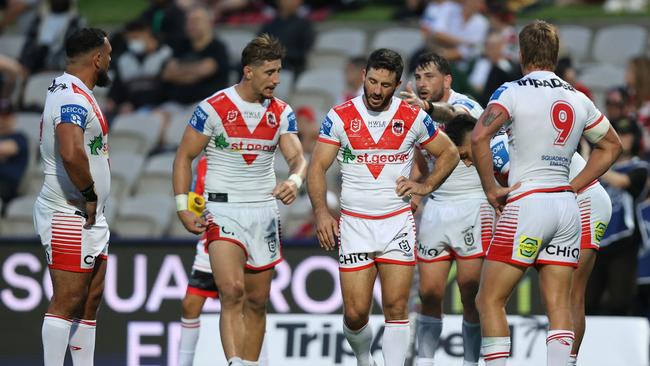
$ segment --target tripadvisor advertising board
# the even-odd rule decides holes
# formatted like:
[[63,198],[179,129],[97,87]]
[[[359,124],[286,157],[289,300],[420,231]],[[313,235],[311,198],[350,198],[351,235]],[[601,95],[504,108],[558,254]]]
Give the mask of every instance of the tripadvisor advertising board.
[[[175,365],[180,328],[181,300],[185,293],[188,275],[195,253],[195,241],[122,241],[116,240],[111,243],[103,302],[99,313],[95,365]],[[306,315],[311,314],[341,314],[342,301],[338,279],[338,257],[320,250],[316,242],[298,246],[286,241],[282,251],[286,260],[277,266],[271,289],[269,310],[270,316],[267,328],[268,339],[275,343],[269,347],[272,361],[282,357],[284,364],[306,362],[308,357],[327,360],[325,364],[347,364],[354,361],[340,329],[340,317]],[[41,246],[36,240],[20,241],[1,239],[0,244],[0,315],[5,331],[0,332],[0,343],[4,349],[0,354],[0,365],[19,364],[23,366],[42,364],[41,357],[40,331],[42,320],[52,289]],[[534,281],[530,277],[524,280],[510,302],[508,313],[524,315],[541,314],[543,310]],[[207,349],[222,351],[218,344],[217,315],[220,302],[209,299],[204,309],[206,316],[197,354],[197,363]],[[457,338],[450,324],[446,340],[439,351],[456,360],[462,358],[462,338],[459,324]],[[450,297],[445,302],[445,314],[462,314],[459,294],[452,276],[449,282]],[[380,292],[376,284],[374,314],[380,314]],[[535,321],[537,327],[544,327],[543,322]],[[535,271],[529,271],[528,276],[535,276]]]

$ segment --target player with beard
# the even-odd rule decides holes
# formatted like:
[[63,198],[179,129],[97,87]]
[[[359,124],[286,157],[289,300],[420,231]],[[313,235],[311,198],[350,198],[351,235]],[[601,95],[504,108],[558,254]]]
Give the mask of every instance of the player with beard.
[[[458,151],[446,135],[438,130],[429,116],[421,110],[393,96],[399,86],[403,68],[402,59],[395,51],[380,48],[370,55],[364,73],[364,94],[331,109],[321,126],[320,136],[313,153],[308,173],[308,190],[316,218],[317,234],[321,247],[331,251],[339,246],[340,279],[344,308],[343,330],[360,366],[374,365],[370,352],[372,335],[368,320],[372,302],[373,286],[378,274],[381,281],[385,327],[382,344],[385,366],[403,366],[408,348],[409,337],[408,300],[415,262],[415,224],[409,205],[411,195],[426,195],[440,186],[459,161]],[[331,216],[326,203],[326,185],[325,174],[335,159],[340,163],[342,175],[341,216],[340,223]],[[437,159],[436,166],[422,184],[409,179],[414,151],[418,143]]]
[[93,365],[97,311],[102,298],[110,232],[103,211],[110,192],[110,175],[108,149],[108,125],[93,95],[92,89],[96,86],[107,86],[110,81],[107,73],[111,58],[111,46],[104,31],[92,28],[84,28],[71,35],[65,42],[67,65],[64,74],[54,79],[48,90],[42,117],[40,151],[45,176],[43,186],[34,206],[34,218],[35,228],[45,249],[53,288],[53,295],[44,318],[42,333],[45,366],[62,366],[69,345],[74,365]]
[[[229,366],[257,365],[266,325],[266,310],[274,266],[281,261],[279,217],[276,199],[287,205],[294,201],[305,176],[306,163],[297,133],[296,116],[289,105],[272,95],[280,80],[281,61],[285,51],[277,39],[264,34],[252,39],[242,52],[243,78],[238,84],[217,92],[198,104],[185,131],[173,166],[173,183],[179,219],[188,231],[197,234],[206,232],[206,248],[209,253],[210,265],[221,301],[220,331],[222,344]],[[203,217],[198,217],[188,210],[188,193],[192,177],[191,167],[193,159],[205,150],[207,160],[204,193],[207,202]],[[277,184],[273,166],[275,151],[279,147],[291,170],[288,179]]]
[[[461,160],[446,181],[426,200],[418,228],[418,250],[419,294],[421,302],[420,312],[417,317],[417,351],[416,366],[430,366],[434,364],[434,357],[442,330],[442,310],[447,280],[452,261],[456,260],[457,280],[463,305],[463,318],[462,331],[464,351],[464,366],[478,365],[481,342],[479,316],[474,301],[478,288],[482,263],[494,229],[495,212],[485,197],[478,174],[471,161],[471,151],[468,131],[472,130],[474,124],[460,116],[469,115],[475,120],[482,114],[483,108],[472,99],[451,89],[452,79],[450,65],[446,59],[429,51],[418,58],[415,73],[417,96],[410,85],[400,94],[408,103],[420,106],[438,122],[447,122],[454,135],[449,135],[458,147],[461,154]],[[423,151],[417,154],[412,179],[418,180],[435,165],[431,156]],[[415,209],[420,200],[414,199]],[[493,142],[503,144],[503,140]],[[508,164],[506,159],[501,165]]]

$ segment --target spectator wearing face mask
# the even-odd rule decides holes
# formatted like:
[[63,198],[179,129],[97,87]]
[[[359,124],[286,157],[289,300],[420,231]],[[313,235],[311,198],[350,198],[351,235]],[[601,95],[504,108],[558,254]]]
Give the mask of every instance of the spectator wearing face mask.
[[144,22],[137,20],[127,24],[125,34],[127,45],[127,50],[117,58],[114,83],[109,92],[109,99],[105,108],[111,113],[127,113],[142,108],[152,108],[162,103],[164,95],[161,76],[164,66],[173,53],[169,46],[161,44],[152,32],[150,27]]
[[30,73],[48,70],[64,70],[66,62],[64,43],[65,39],[74,32],[84,27],[86,22],[78,15],[74,0],[48,0],[30,27],[19,60],[25,69]]

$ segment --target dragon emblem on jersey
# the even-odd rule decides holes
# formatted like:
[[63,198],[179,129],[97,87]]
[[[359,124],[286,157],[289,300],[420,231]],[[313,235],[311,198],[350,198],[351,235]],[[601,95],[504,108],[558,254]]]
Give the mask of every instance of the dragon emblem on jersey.
[[88,146],[90,150],[91,155],[99,155],[99,151],[103,150],[104,146],[103,137],[101,134],[99,134],[91,140]]
[[356,119],[352,119],[350,123],[350,130],[355,133],[359,132],[361,128],[362,121],[360,119],[354,118]]
[[229,110],[227,113],[226,118],[227,122],[232,123],[237,119],[238,115],[238,111],[236,110]]
[[222,133],[220,134],[214,138],[215,146],[216,147],[223,150],[224,149],[228,147],[229,145],[224,134]]
[[347,146],[346,146],[343,151],[343,156],[342,154],[343,162],[344,163],[349,163],[354,161],[356,157],[352,152],[352,150]]
[[277,127],[278,122],[277,121],[275,114],[272,112],[267,112],[266,115],[266,122],[269,127],[273,128]]
[[403,134],[404,130],[404,122],[403,120],[395,119],[393,120],[392,121],[392,131],[394,135],[399,136]]
[[541,239],[537,238],[534,238],[526,236],[520,236],[519,247],[517,254],[520,257],[528,259],[533,258],[537,253],[540,247]]

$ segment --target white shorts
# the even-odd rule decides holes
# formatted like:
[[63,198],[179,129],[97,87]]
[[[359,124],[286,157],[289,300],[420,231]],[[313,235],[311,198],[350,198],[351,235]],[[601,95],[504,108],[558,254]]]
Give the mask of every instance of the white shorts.
[[191,269],[208,273],[212,273],[211,266],[207,249],[206,244],[207,238],[207,234],[203,233],[199,239],[196,244],[196,252],[193,264]]
[[49,268],[54,269],[75,272],[89,272],[93,271],[97,257],[106,260],[108,255],[108,246],[110,235],[108,225],[104,216],[100,215],[96,217],[96,223],[89,229],[83,229],[86,219],[79,213],[66,213],[53,210],[45,206],[37,200],[34,206],[34,225],[44,247]]
[[358,271],[373,266],[375,262],[406,265],[415,265],[415,253],[416,233],[415,222],[409,207],[407,210],[396,215],[385,218],[377,219],[362,218],[343,214],[340,219],[339,258],[340,271]]
[[282,260],[280,237],[280,224],[278,208],[275,200],[265,202],[243,203],[213,202],[207,202],[205,214],[208,222],[206,249],[213,241],[226,241],[237,245],[243,249],[247,257],[246,268],[257,271],[265,270],[273,267]]
[[427,263],[445,260],[458,259],[467,259],[484,257],[493,234],[496,212],[486,200],[468,200],[451,201],[443,201],[428,200],[424,207],[418,230],[418,242],[417,255],[418,261]]
[[610,220],[612,212],[612,205],[608,194],[602,186],[596,185],[583,192],[578,195],[577,200],[581,216],[581,230],[580,249],[593,249],[598,250],[600,246],[600,242],[603,237]]
[[580,250],[580,216],[575,194],[571,192],[558,192],[556,193],[539,193],[526,196],[509,203],[507,203],[497,223],[493,239],[488,250],[487,259],[511,263],[521,266],[529,266],[537,264],[551,264],[577,267]]

